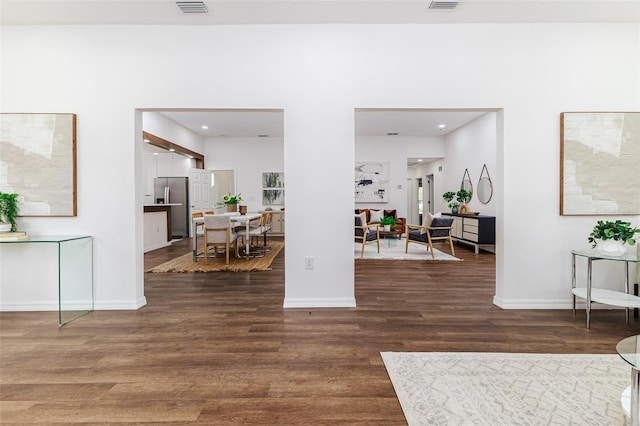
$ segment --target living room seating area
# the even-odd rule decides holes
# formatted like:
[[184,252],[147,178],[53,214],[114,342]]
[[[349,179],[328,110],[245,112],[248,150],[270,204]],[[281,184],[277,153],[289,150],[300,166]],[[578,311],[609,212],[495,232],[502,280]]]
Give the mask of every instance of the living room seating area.
[[405,230],[406,219],[401,217],[397,217],[397,211],[394,209],[355,209],[355,215],[364,213],[366,216],[366,221],[367,225],[375,226],[380,224],[382,217],[390,217],[394,218],[397,222],[393,229],[398,232],[401,237]]

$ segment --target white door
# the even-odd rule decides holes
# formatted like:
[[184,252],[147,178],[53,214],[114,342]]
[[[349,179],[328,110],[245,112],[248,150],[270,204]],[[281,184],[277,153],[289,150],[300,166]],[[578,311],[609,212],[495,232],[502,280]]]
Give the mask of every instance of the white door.
[[[190,192],[189,196],[190,204],[190,209],[189,216],[194,211],[212,210],[212,204],[210,195],[211,187],[211,171],[207,170],[191,168],[189,172]],[[189,233],[192,234],[192,228]]]

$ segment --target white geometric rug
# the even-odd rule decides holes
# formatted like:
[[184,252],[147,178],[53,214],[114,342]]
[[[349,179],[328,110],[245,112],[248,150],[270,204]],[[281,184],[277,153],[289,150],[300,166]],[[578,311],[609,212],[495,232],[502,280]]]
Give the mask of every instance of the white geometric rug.
[[617,355],[471,353],[423,353],[381,352],[382,357],[409,426],[423,425],[624,425],[625,419],[621,404],[621,392],[630,385],[631,368]]
[[[428,250],[428,246],[417,244],[409,244],[408,253],[405,253],[405,248],[406,240],[403,238],[399,240],[380,239],[380,253],[377,252],[377,245],[371,243],[366,245],[363,259],[405,260],[418,260],[422,261],[429,260],[434,260]],[[446,260],[461,261],[463,260],[434,248],[435,260]],[[360,243],[354,243],[354,259],[360,259],[362,247]]]

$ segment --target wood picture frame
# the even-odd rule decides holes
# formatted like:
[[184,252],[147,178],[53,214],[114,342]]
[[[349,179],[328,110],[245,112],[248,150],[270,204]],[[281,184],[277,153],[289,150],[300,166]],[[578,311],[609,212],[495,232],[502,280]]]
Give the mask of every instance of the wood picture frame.
[[76,114],[68,113],[1,113],[0,118],[0,151],[2,155],[0,159],[0,191],[19,194],[18,200],[19,216],[77,216],[77,187]]
[[561,141],[560,154],[560,215],[640,215],[640,112],[565,112],[560,114],[560,137]]

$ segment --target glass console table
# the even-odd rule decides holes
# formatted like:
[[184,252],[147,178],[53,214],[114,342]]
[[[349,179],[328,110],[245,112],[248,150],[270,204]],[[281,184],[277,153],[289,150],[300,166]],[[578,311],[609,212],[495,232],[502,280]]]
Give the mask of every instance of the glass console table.
[[57,259],[58,309],[58,325],[62,326],[72,320],[93,310],[94,306],[93,283],[93,236],[31,236],[28,240],[0,241],[0,244],[5,245],[55,244],[57,251]]
[[631,385],[623,391],[621,398],[622,405],[625,412],[630,418],[630,425],[638,425],[640,421],[639,405],[640,405],[640,351],[640,336],[632,336],[624,339],[617,344],[616,349],[619,356],[631,366]]
[[[629,320],[629,308],[640,308],[640,297],[630,294],[629,265],[632,264],[640,265],[640,255],[636,252],[628,252],[622,255],[618,256],[605,255],[596,250],[572,250],[572,282],[573,304],[573,313],[575,316],[576,308],[576,296],[586,300],[586,327],[590,329],[590,320],[591,302],[601,303],[612,306],[624,307],[626,324]],[[592,283],[592,263],[599,260],[605,260],[621,262],[625,269],[625,274],[624,291],[617,291],[597,288],[593,288]],[[587,282],[586,287],[576,287],[576,257],[584,257],[587,259]]]

